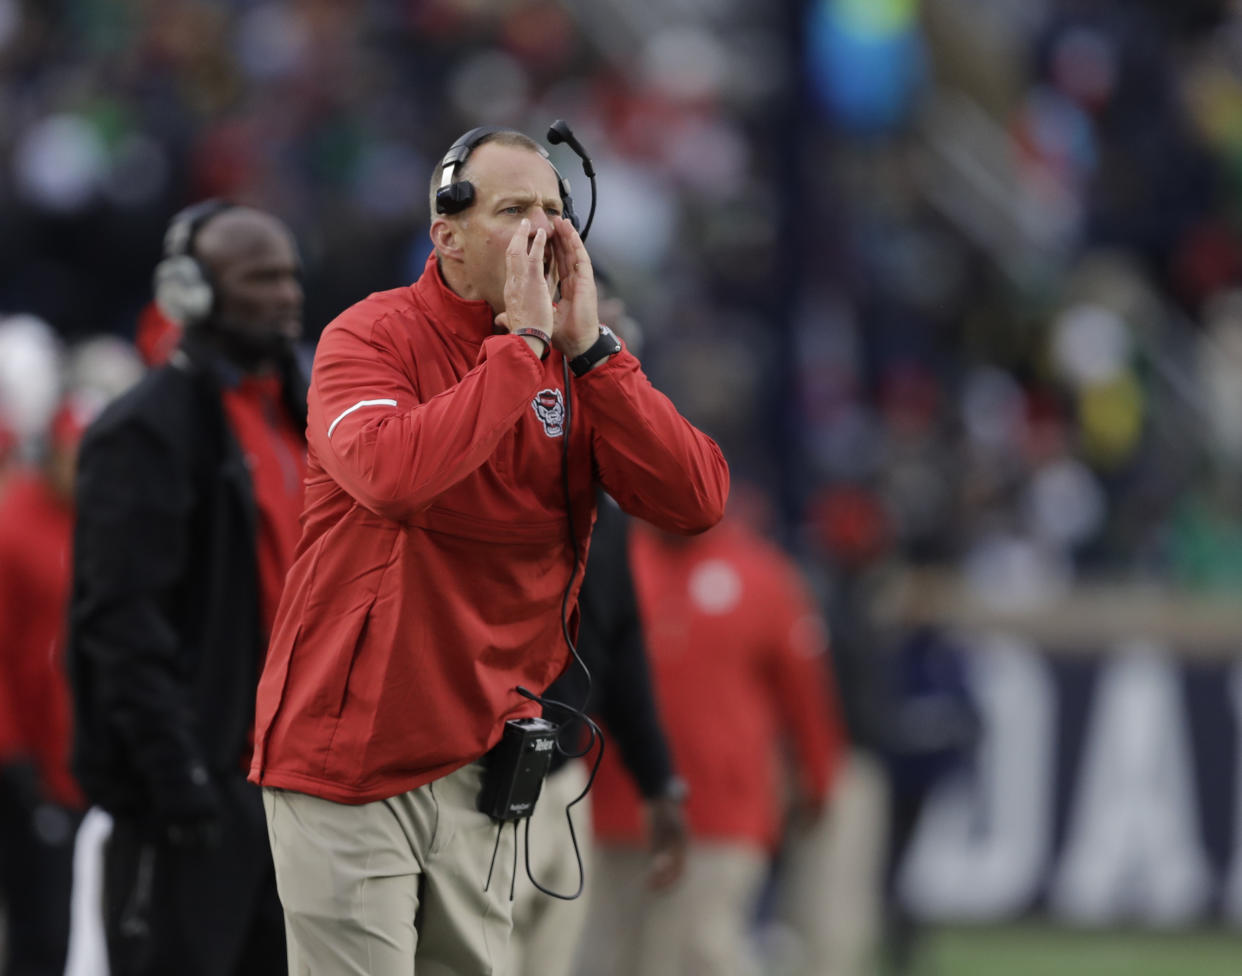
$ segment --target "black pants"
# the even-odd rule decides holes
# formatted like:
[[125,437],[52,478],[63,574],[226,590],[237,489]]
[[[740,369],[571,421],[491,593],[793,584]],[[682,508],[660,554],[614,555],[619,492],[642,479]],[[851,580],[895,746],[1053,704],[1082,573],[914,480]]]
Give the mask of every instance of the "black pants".
[[0,897],[7,919],[7,943],[0,955],[0,970],[10,976],[62,976],[66,962],[74,839],[79,815],[48,803],[35,808],[13,790],[0,787]]
[[279,976],[287,970],[283,916],[277,893],[260,791],[239,779],[227,785],[225,815],[221,841],[211,846],[171,846],[134,818],[117,817],[104,854],[105,925],[111,976]]

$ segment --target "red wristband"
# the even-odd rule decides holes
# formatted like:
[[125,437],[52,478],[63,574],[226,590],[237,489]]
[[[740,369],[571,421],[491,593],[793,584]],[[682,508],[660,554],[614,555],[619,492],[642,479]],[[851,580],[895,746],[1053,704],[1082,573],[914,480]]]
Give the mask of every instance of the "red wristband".
[[546,333],[541,330],[531,327],[525,327],[514,330],[513,334],[520,336],[529,336],[542,340],[545,346],[544,350],[540,358],[544,360],[547,356],[551,346],[551,337]]

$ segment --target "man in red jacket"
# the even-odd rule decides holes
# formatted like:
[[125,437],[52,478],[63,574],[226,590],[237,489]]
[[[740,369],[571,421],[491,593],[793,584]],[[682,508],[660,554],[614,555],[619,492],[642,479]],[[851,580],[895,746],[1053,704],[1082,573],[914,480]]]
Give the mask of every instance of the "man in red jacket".
[[27,974],[63,973],[68,937],[73,838],[83,799],[69,766],[70,702],[63,666],[65,612],[70,585],[74,470],[78,441],[94,410],[84,401],[67,397],[52,419],[48,435],[48,451],[40,467],[16,471],[0,493],[0,900],[6,904],[8,937],[0,951],[0,971]]
[[[500,740],[507,720],[538,716],[541,707],[522,692],[541,693],[570,661],[562,630],[577,630],[576,594],[593,520],[597,481],[628,511],[675,533],[701,532],[722,516],[728,470],[716,443],[690,425],[644,376],[636,359],[600,326],[591,260],[565,212],[565,188],[540,145],[512,130],[472,130],[450,150],[433,175],[432,256],[415,284],[371,295],[329,324],[317,349],[309,398],[309,464],[302,536],[286,585],[259,689],[252,779],[265,787],[269,831],[287,923],[291,972],[492,974],[503,964],[510,924],[507,883],[487,883],[500,827],[477,809],[485,756]],[[495,863],[504,865],[513,840],[507,831]]]
[[586,937],[592,976],[732,976],[755,971],[747,934],[781,827],[783,784],[779,760],[783,743],[791,743],[796,761],[792,794],[803,811],[819,816],[842,751],[842,731],[825,658],[825,627],[790,560],[735,518],[694,540],[683,540],[637,524],[631,536],[630,555],[656,692],[674,760],[689,787],[685,809],[691,837],[686,870],[679,882],[664,893],[649,890],[639,797],[613,756],[606,754],[596,782],[595,820],[597,869]]

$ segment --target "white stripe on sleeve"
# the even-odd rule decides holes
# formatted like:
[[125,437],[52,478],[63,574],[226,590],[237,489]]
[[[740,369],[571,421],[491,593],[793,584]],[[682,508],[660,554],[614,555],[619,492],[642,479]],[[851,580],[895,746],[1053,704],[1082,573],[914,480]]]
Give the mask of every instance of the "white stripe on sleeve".
[[330,438],[337,425],[347,416],[357,410],[364,407],[382,405],[397,406],[397,401],[393,399],[372,399],[360,401],[342,412],[332,423],[328,429],[327,435]]

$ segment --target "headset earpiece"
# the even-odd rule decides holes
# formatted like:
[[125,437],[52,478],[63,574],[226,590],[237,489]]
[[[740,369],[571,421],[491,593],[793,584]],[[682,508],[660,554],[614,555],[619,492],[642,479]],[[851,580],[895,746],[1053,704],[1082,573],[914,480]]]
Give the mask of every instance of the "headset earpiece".
[[174,255],[163,259],[157,266],[154,273],[154,291],[155,301],[160,310],[167,318],[184,326],[190,326],[201,322],[209,317],[214,303],[213,289],[197,259],[189,255]]
[[455,181],[455,177],[474,148],[490,135],[506,130],[492,126],[482,126],[471,129],[458,138],[440,161],[441,180],[435,196],[436,212],[440,214],[454,215],[463,211],[473,204],[475,196],[474,185],[468,181]]
[[[455,215],[469,208],[475,202],[475,188],[469,180],[454,180],[473,150],[491,135],[512,130],[491,126],[480,126],[467,131],[448,150],[439,164],[441,172],[440,184],[435,195],[435,209],[438,214]],[[573,206],[568,179],[561,176],[546,150],[541,146],[537,146],[538,150],[553,168],[562,202],[563,215],[577,229],[579,225]]]
[[562,204],[562,216],[569,221],[575,230],[580,230],[580,223],[575,211],[568,178],[562,177],[557,169],[556,171]]
[[235,207],[234,202],[218,199],[210,199],[185,208],[173,217],[164,238],[164,256],[155,269],[153,283],[155,302],[164,316],[184,326],[193,326],[209,319],[213,311],[215,296],[209,274],[193,253],[194,240],[205,224],[221,212]]
[[438,188],[436,195],[436,207],[437,213],[451,215],[457,214],[466,209],[474,202],[475,193],[473,184],[467,180],[463,180]]

